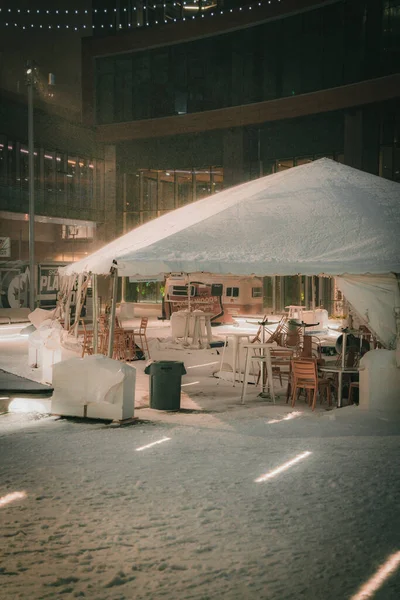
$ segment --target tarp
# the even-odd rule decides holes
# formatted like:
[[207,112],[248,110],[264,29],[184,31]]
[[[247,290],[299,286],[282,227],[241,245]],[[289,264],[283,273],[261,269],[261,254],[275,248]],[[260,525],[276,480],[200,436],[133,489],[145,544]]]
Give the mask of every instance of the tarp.
[[61,270],[66,274],[85,272],[108,274],[113,261],[117,262],[120,275],[154,277],[160,273],[179,272],[201,272],[266,275],[321,274],[329,275],[400,272],[400,184],[352,168],[325,158],[234,187],[175,210],[133,230],[89,256]]
[[395,308],[400,307],[400,294],[398,280],[394,274],[389,274],[385,275],[347,275],[336,279],[337,285],[362,321],[366,323],[371,332],[375,334],[379,340],[386,347],[390,349],[395,349],[397,338]]

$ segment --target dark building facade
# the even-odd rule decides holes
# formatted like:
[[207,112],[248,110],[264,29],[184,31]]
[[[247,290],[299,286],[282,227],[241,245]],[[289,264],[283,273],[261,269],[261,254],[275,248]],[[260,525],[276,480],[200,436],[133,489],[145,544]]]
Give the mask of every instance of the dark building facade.
[[[117,211],[120,230],[143,222],[173,208],[239,183],[326,156],[372,173],[400,181],[400,73],[400,0],[272,0],[252,3],[240,2],[216,4],[212,11],[202,9],[199,3],[177,4],[181,12],[174,22],[159,18],[128,31],[125,26],[113,27],[113,35],[83,39],[83,116],[86,124],[95,127],[97,140],[115,146],[117,171]],[[137,13],[138,3],[128,5]],[[117,11],[129,7],[121,2]],[[195,18],[187,18],[186,13],[192,11]],[[164,17],[169,4],[163,3]],[[197,4],[197,10],[186,8]]]
[[[115,150],[96,141],[93,128],[82,127],[79,114],[72,113],[36,98],[34,110],[34,195],[35,229],[35,260],[38,265],[47,265],[48,270],[53,263],[66,263],[83,257],[115,236],[116,209],[115,196]],[[0,95],[0,285],[17,271],[23,273],[29,258],[29,180],[27,125],[28,117],[26,98],[3,90]]]

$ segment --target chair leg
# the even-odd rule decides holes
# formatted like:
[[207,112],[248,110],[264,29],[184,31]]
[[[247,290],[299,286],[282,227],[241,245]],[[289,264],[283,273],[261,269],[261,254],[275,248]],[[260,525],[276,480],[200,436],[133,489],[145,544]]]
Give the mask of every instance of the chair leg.
[[316,410],[315,409],[317,397],[317,394],[318,390],[317,385],[314,389],[314,393],[312,405],[312,411]]
[[288,404],[289,399],[291,395],[292,389],[292,383],[290,378],[289,377],[288,382],[286,397],[286,404]]
[[292,400],[291,403],[292,408],[295,406],[296,400],[298,396],[300,389],[295,386],[297,385],[293,384]]
[[145,338],[146,345],[148,357],[149,360],[150,358],[150,354],[148,342],[146,334],[145,334],[144,338]]
[[327,386],[327,390],[328,406],[330,407],[332,403],[331,394],[330,383],[328,383]]

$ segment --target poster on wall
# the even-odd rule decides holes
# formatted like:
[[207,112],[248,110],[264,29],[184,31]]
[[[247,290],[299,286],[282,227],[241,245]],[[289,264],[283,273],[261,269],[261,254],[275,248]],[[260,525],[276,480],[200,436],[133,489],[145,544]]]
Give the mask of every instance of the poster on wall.
[[[0,265],[0,308],[8,309],[23,308],[29,307],[29,296],[30,274],[29,267],[26,263],[10,264],[4,263]],[[37,306],[50,309],[55,308],[59,289],[59,281],[58,268],[60,265],[39,264],[37,267]],[[76,294],[77,284],[76,282],[71,299],[71,308],[76,304]]]
[[9,258],[11,255],[11,244],[10,237],[0,237],[0,258]]
[[53,308],[56,306],[57,296],[59,289],[59,281],[58,266],[44,265],[40,264],[38,267],[38,297],[39,303],[42,308]]
[[29,268],[23,267],[12,267],[2,266],[0,269],[0,308],[22,308],[28,306],[29,282]]

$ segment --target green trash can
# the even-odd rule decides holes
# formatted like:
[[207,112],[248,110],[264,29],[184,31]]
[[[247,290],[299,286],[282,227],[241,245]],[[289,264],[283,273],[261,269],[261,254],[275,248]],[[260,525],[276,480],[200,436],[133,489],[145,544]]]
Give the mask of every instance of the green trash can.
[[150,408],[169,411],[176,411],[180,409],[181,387],[181,381],[182,375],[186,374],[184,363],[179,361],[154,361],[145,368],[145,373],[150,375]]

